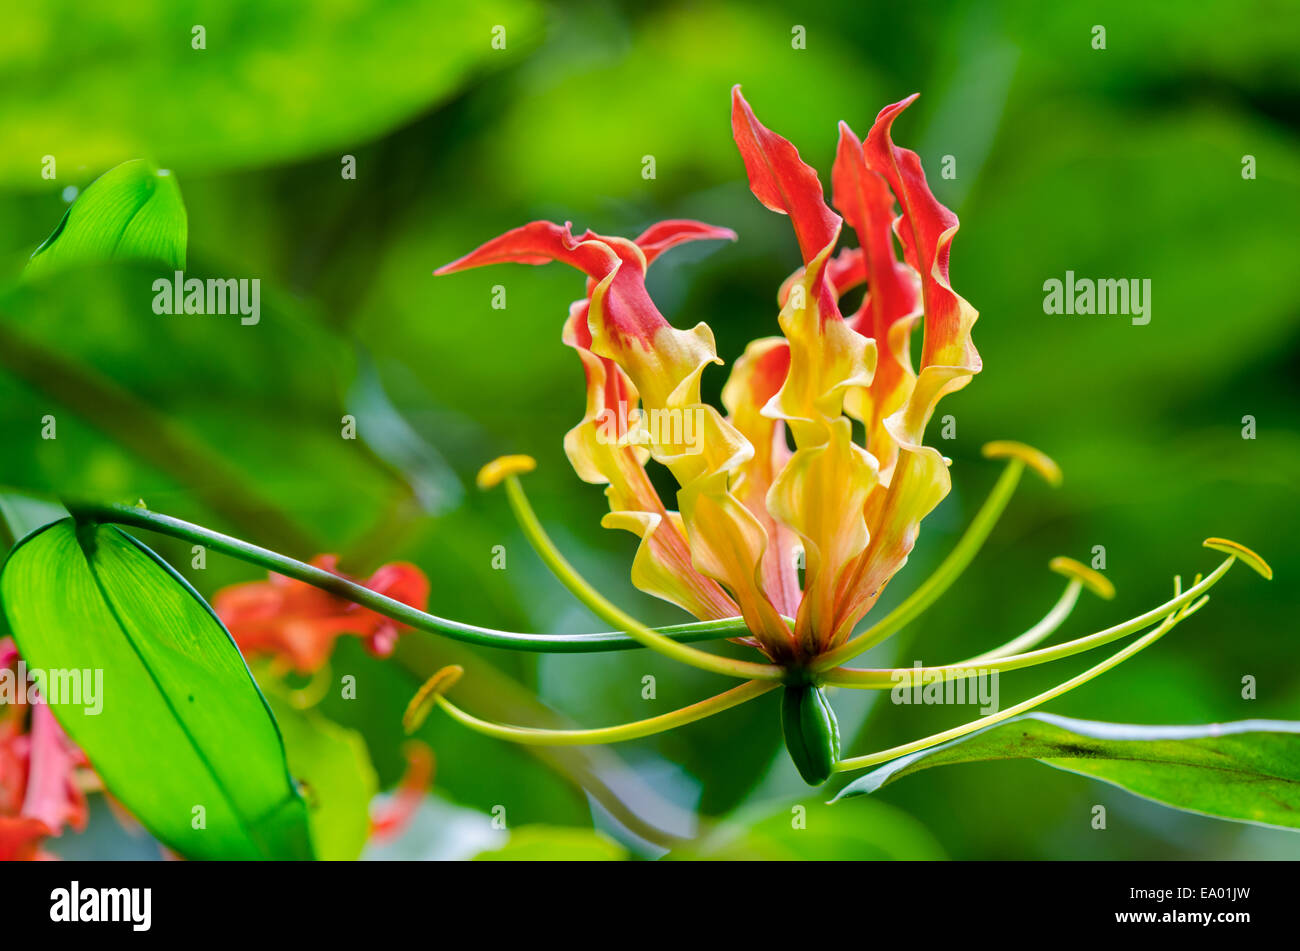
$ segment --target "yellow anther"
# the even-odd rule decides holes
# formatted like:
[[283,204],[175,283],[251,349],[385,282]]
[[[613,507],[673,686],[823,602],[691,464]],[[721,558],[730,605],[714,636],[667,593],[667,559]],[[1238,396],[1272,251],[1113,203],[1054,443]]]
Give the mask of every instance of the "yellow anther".
[[478,473],[476,481],[479,488],[484,490],[492,488],[510,476],[522,474],[533,471],[536,467],[536,460],[528,455],[517,454],[498,457],[482,467]]
[[1058,556],[1049,561],[1049,569],[1061,575],[1078,581],[1096,595],[1107,600],[1113,599],[1115,595],[1115,587],[1106,577],[1099,572],[1073,559],[1063,556]]
[[982,448],[982,454],[987,458],[995,459],[1002,458],[1017,458],[1033,469],[1052,486],[1059,486],[1063,478],[1062,472],[1057,463],[1044,453],[1024,443],[1003,440],[987,443]]
[[463,668],[458,665],[450,665],[439,670],[428,679],[419,689],[408,705],[403,715],[402,722],[407,735],[412,733],[422,725],[437,698],[447,691],[459,680],[463,673]]
[[1223,538],[1213,537],[1203,541],[1203,546],[1212,549],[1237,557],[1266,579],[1271,580],[1273,576],[1273,570],[1263,558],[1252,550],[1241,544]]

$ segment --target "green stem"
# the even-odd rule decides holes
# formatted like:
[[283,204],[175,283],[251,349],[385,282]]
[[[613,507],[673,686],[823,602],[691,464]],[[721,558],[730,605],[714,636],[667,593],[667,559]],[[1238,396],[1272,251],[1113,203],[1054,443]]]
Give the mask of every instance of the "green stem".
[[1013,494],[1025,467],[1023,460],[1014,457],[1009,463],[988,497],[957,544],[932,575],[895,609],[861,635],[822,655],[812,664],[814,672],[821,672],[837,666],[878,644],[904,627],[923,612],[947,590],[974,558],[992,530]]
[[[637,649],[646,645],[622,632],[564,635],[542,635],[496,630],[437,617],[319,568],[250,543],[170,516],[133,506],[116,504],[67,504],[69,511],[80,520],[134,526],[193,543],[316,587],[356,603],[417,630],[480,646],[532,652],[581,653]],[[656,633],[671,641],[692,642],[746,635],[748,630],[742,617],[669,626],[655,629]]]
[[744,703],[776,688],[779,684],[772,681],[750,681],[715,696],[673,711],[641,720],[604,728],[582,729],[549,729],[511,726],[483,720],[461,709],[443,696],[438,696],[435,702],[454,719],[476,732],[523,745],[551,746],[603,744],[620,742],[653,735],[708,717]]
[[607,623],[624,629],[633,638],[657,652],[687,665],[712,672],[748,680],[782,680],[786,675],[784,668],[776,665],[731,659],[686,646],[645,626],[612,603],[587,582],[563,556],[545,531],[530,504],[517,475],[511,474],[503,480],[509,502],[525,536],[539,556],[559,581],[590,610]]

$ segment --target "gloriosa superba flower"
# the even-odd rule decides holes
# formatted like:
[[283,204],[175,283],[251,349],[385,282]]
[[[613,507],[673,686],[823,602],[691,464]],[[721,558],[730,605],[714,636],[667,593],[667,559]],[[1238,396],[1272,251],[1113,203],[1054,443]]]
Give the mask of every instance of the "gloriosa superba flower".
[[[1032,649],[1063,624],[1084,586],[1106,598],[1114,592],[1106,578],[1070,559],[1054,558],[1051,567],[1068,578],[1065,591],[1043,620],[1002,646],[956,664],[922,668],[856,669],[841,665],[908,624],[953,582],[988,535],[1027,465],[1055,484],[1061,473],[1048,457],[1018,442],[989,443],[984,455],[1007,460],[1007,469],[951,555],[900,607],[854,638],[852,633],[908,559],[922,521],[950,491],[949,461],[923,440],[939,400],[969,383],[982,366],[970,334],[978,313],[949,284],[949,254],[959,222],[930,192],[918,154],[893,144],[890,127],[916,96],[883,108],[863,141],[841,122],[829,207],[817,175],[789,141],[762,126],[737,87],[733,90],[732,128],[755,197],[792,223],[803,263],[778,289],[780,335],[755,339],[737,361],[722,391],[725,413],[701,401],[700,375],[719,359],[707,324],[678,330],[660,313],[646,290],[646,271],[661,254],[686,241],[736,238],[730,230],[690,220],[661,221],[633,240],[537,221],[512,230],[434,272],[443,274],[501,262],[568,264],[586,275],[586,295],[571,305],[562,337],[583,362],[587,388],[585,416],[565,437],[566,453],[581,480],[605,486],[611,509],[601,524],[640,536],[630,575],[637,588],[678,605],[704,623],[654,630],[639,623],[592,588],[557,551],[527,502],[518,476],[535,466],[528,456],[506,456],[485,466],[478,480],[484,489],[502,483],[527,537],[551,569],[594,613],[639,643],[693,666],[744,679],[743,685],[677,711],[619,726],[585,730],[546,730],[487,723],[458,708],[445,695],[462,671],[447,667],[424,685],[407,710],[411,730],[435,703],[471,729],[532,745],[603,743],[645,736],[705,717],[780,687],[785,743],[805,780],[817,785],[835,771],[866,767],[968,733],[1022,712],[1092,678],[1148,645],[1205,603],[1205,593],[1238,558],[1269,575],[1263,560],[1242,546],[1215,538],[1205,544],[1229,555],[1218,568],[1163,604],[1123,624],[1049,648]],[[840,759],[838,729],[824,686],[884,689],[1012,670],[1072,655],[1147,629],[1147,633],[1093,668],[1036,697],[940,734],[867,756]],[[727,634],[762,653],[764,662],[729,659],[684,643]],[[645,470],[650,462],[667,468],[678,484],[675,510],[665,505]],[[861,307],[847,317],[840,309],[841,295],[865,284]],[[846,221],[858,245],[838,249]],[[919,367],[913,367],[911,337],[920,329]]]

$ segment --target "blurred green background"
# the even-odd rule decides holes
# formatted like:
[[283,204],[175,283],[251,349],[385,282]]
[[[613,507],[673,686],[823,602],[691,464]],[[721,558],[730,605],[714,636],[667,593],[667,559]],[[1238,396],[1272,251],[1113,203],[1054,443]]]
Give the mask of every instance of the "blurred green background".
[[[1075,636],[1138,613],[1167,596],[1171,578],[1217,564],[1199,541],[1220,534],[1257,548],[1277,570],[1274,584],[1234,571],[1205,610],[1157,647],[1046,708],[1085,718],[1156,724],[1299,715],[1297,489],[1300,484],[1300,306],[1294,223],[1300,219],[1300,8],[1287,2],[1188,3],[1161,10],[1135,3],[820,3],[815,13],[776,3],[428,3],[370,0],[192,3],[144,0],[129,5],[46,2],[9,10],[0,55],[0,484],[133,501],[304,557],[334,550],[357,576],[388,560],[413,560],[432,577],[435,614],[521,631],[602,630],[530,554],[499,496],[473,490],[475,469],[503,451],[535,455],[532,500],[566,552],[605,592],[652,624],[683,620],[676,610],[637,593],[626,580],[636,539],[598,528],[605,498],[569,470],[560,439],[583,412],[582,370],[559,330],[582,279],[565,268],[498,267],[435,280],[430,271],[509,227],[542,217],[629,237],[662,217],[694,217],[737,230],[737,244],[686,246],[655,265],[649,289],[678,327],[708,321],[729,363],[752,337],[777,333],[775,289],[799,261],[789,224],[753,199],[730,136],[728,88],[738,81],[763,122],[793,140],[827,186],[839,119],[863,135],[880,107],[920,90],[894,138],[921,154],[935,192],[963,221],[952,254],[953,286],[982,313],[974,335],[986,369],[941,409],[956,416],[956,439],[936,443],[953,461],[953,487],[877,611],[897,603],[947,552],[1000,470],[978,456],[987,439],[1022,439],[1055,457],[1067,475],[1058,491],[1029,478],[975,565],[941,602],[873,659],[940,663],[994,646],[1038,619],[1060,591],[1046,561],[1104,546],[1116,601],[1084,600],[1061,634]],[[1300,837],[1166,810],[1104,785],[1029,762],[930,770],[869,797],[827,808],[800,780],[782,750],[775,695],[694,726],[625,746],[537,755],[474,735],[435,714],[422,734],[439,756],[435,796],[402,842],[371,854],[464,855],[504,841],[488,819],[501,806],[521,854],[549,848],[546,827],[598,828],[631,854],[987,858],[1298,858]],[[409,635],[396,658],[379,662],[343,642],[332,669],[358,676],[358,700],[326,700],[325,713],[364,734],[383,787],[402,773],[400,713],[422,676],[444,662],[466,665],[459,702],[486,717],[540,724],[549,708],[588,726],[653,715],[716,691],[716,679],[645,654],[522,657]],[[188,275],[261,278],[262,321],[154,315],[149,266],[108,266],[22,283],[24,260],[56,225],[74,189],[132,157],[174,170],[190,214]],[[1152,280],[1152,322],[1043,314],[1043,281],[1081,275]],[[900,708],[841,691],[833,696],[851,753],[891,746],[970,718],[945,707]],[[99,804],[87,832],[50,843],[62,855],[149,855]],[[185,546],[144,535],[205,594],[258,573],[218,556],[194,572]],[[1094,662],[1088,658],[1002,677],[1003,705],[1044,689]],[[676,845],[654,830],[709,833],[704,844]],[[360,440],[340,439],[342,414],[358,415]],[[790,830],[793,803],[808,805],[808,829]],[[58,439],[39,438],[44,414],[57,416]],[[725,371],[711,370],[704,391],[716,401]],[[1108,829],[1091,829],[1093,805],[1107,806]],[[206,26],[206,50],[191,49],[191,25]],[[494,545],[506,545],[507,570],[491,569]],[[1241,699],[1245,675],[1258,678],[1258,699]],[[495,284],[507,287],[506,310],[490,308]],[[641,699],[644,676],[657,677],[657,699]],[[942,156],[955,157],[956,178],[939,177]],[[56,157],[56,179],[41,178],[43,156]]]

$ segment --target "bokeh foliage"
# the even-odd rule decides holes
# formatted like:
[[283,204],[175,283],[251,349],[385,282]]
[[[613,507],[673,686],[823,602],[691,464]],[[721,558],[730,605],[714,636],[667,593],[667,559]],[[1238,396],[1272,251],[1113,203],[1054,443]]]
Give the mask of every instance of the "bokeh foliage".
[[[651,623],[681,619],[627,583],[634,538],[598,529],[604,498],[572,476],[559,440],[582,413],[581,370],[558,332],[581,280],[562,267],[497,269],[435,280],[430,271],[504,229],[540,217],[630,236],[661,217],[692,216],[737,230],[736,245],[679,249],[655,267],[650,291],[679,327],[707,319],[728,362],[755,336],[777,333],[775,289],[798,260],[789,225],[753,200],[729,135],[727,89],[739,81],[762,120],[794,141],[828,184],[838,119],[863,132],[880,106],[921,90],[895,136],[921,153],[935,190],[963,219],[952,257],[953,285],[983,313],[974,333],[986,370],[943,408],[957,417],[952,496],[929,518],[911,562],[881,603],[886,610],[942,557],[996,475],[977,450],[989,438],[1019,438],[1053,455],[1067,474],[1056,492],[1028,481],[978,562],[946,599],[876,656],[906,664],[970,655],[1029,625],[1057,595],[1046,560],[1105,546],[1115,602],[1084,601],[1063,634],[1086,633],[1165,598],[1171,577],[1215,564],[1198,546],[1207,534],[1243,540],[1271,560],[1277,583],[1234,572],[1204,611],[1152,650],[1049,708],[1101,721],[1173,723],[1298,715],[1296,517],[1300,467],[1300,287],[1294,279],[1294,222],[1300,219],[1300,12],[1287,3],[1046,5],[1024,1],[889,4],[829,3],[795,14],[779,3],[332,3],[36,4],[9,11],[0,64],[0,484],[133,501],[306,557],[337,550],[355,575],[400,557],[429,572],[436,613],[500,627],[546,631],[600,629],[532,559],[499,497],[467,491],[458,504],[434,504],[419,489],[431,457],[467,487],[480,463],[505,450],[538,457],[529,491],[548,526],[584,573]],[[481,816],[503,804],[526,853],[552,826],[621,832],[607,810],[615,800],[680,832],[703,822],[716,854],[1031,858],[1300,857],[1296,837],[1162,810],[1102,784],[1028,763],[975,764],[925,772],[830,810],[803,787],[781,748],[776,701],[770,697],[715,719],[625,747],[537,755],[473,735],[435,715],[421,734],[438,751],[438,795]],[[649,715],[711,693],[712,679],[646,654],[520,657],[410,637],[393,660],[378,662],[346,643],[333,664],[359,676],[358,701],[327,700],[321,712],[365,737],[382,788],[401,774],[399,714],[419,678],[444,662],[467,666],[459,700],[483,715],[540,723],[544,703],[587,725]],[[262,321],[156,315],[149,308],[154,268],[122,264],[21,283],[23,264],[65,211],[63,191],[135,157],[174,172],[189,214],[188,274],[262,279]],[[1071,269],[1080,276],[1151,279],[1152,321],[1044,315],[1042,283]],[[837,693],[848,753],[900,743],[957,722],[953,710],[893,706]],[[371,366],[395,418],[434,454],[340,440],[339,424]],[[186,576],[204,595],[254,572],[216,557]],[[1004,676],[1004,699],[1026,697],[1087,664]],[[116,854],[98,813],[83,841],[57,843],[68,853]],[[566,837],[577,853],[611,851],[610,839]],[[788,831],[794,802],[808,803],[809,835]],[[147,539],[184,570],[186,547]],[[1108,807],[1109,830],[1089,828],[1092,805]],[[44,414],[58,416],[58,439],[39,438]],[[491,570],[491,548],[506,545],[508,570]],[[191,25],[206,24],[206,50],[191,49]],[[725,371],[711,370],[704,391],[716,400]],[[956,179],[938,177],[941,156],[956,156]],[[1241,699],[1244,675],[1258,678],[1258,700]],[[507,309],[489,307],[494,284],[507,287]],[[794,25],[807,28],[807,50],[790,48]],[[356,180],[340,176],[343,155],[356,156]],[[1107,29],[1106,50],[1091,48],[1094,24]],[[56,156],[57,178],[41,178],[43,156]],[[656,676],[657,699],[642,700],[644,676]],[[1258,438],[1242,439],[1244,415],[1256,417]],[[506,26],[506,49],[492,49],[494,25]],[[641,177],[643,156],[656,157],[656,179]],[[1255,156],[1257,178],[1242,179],[1244,155]],[[619,849],[656,854],[626,835]]]

